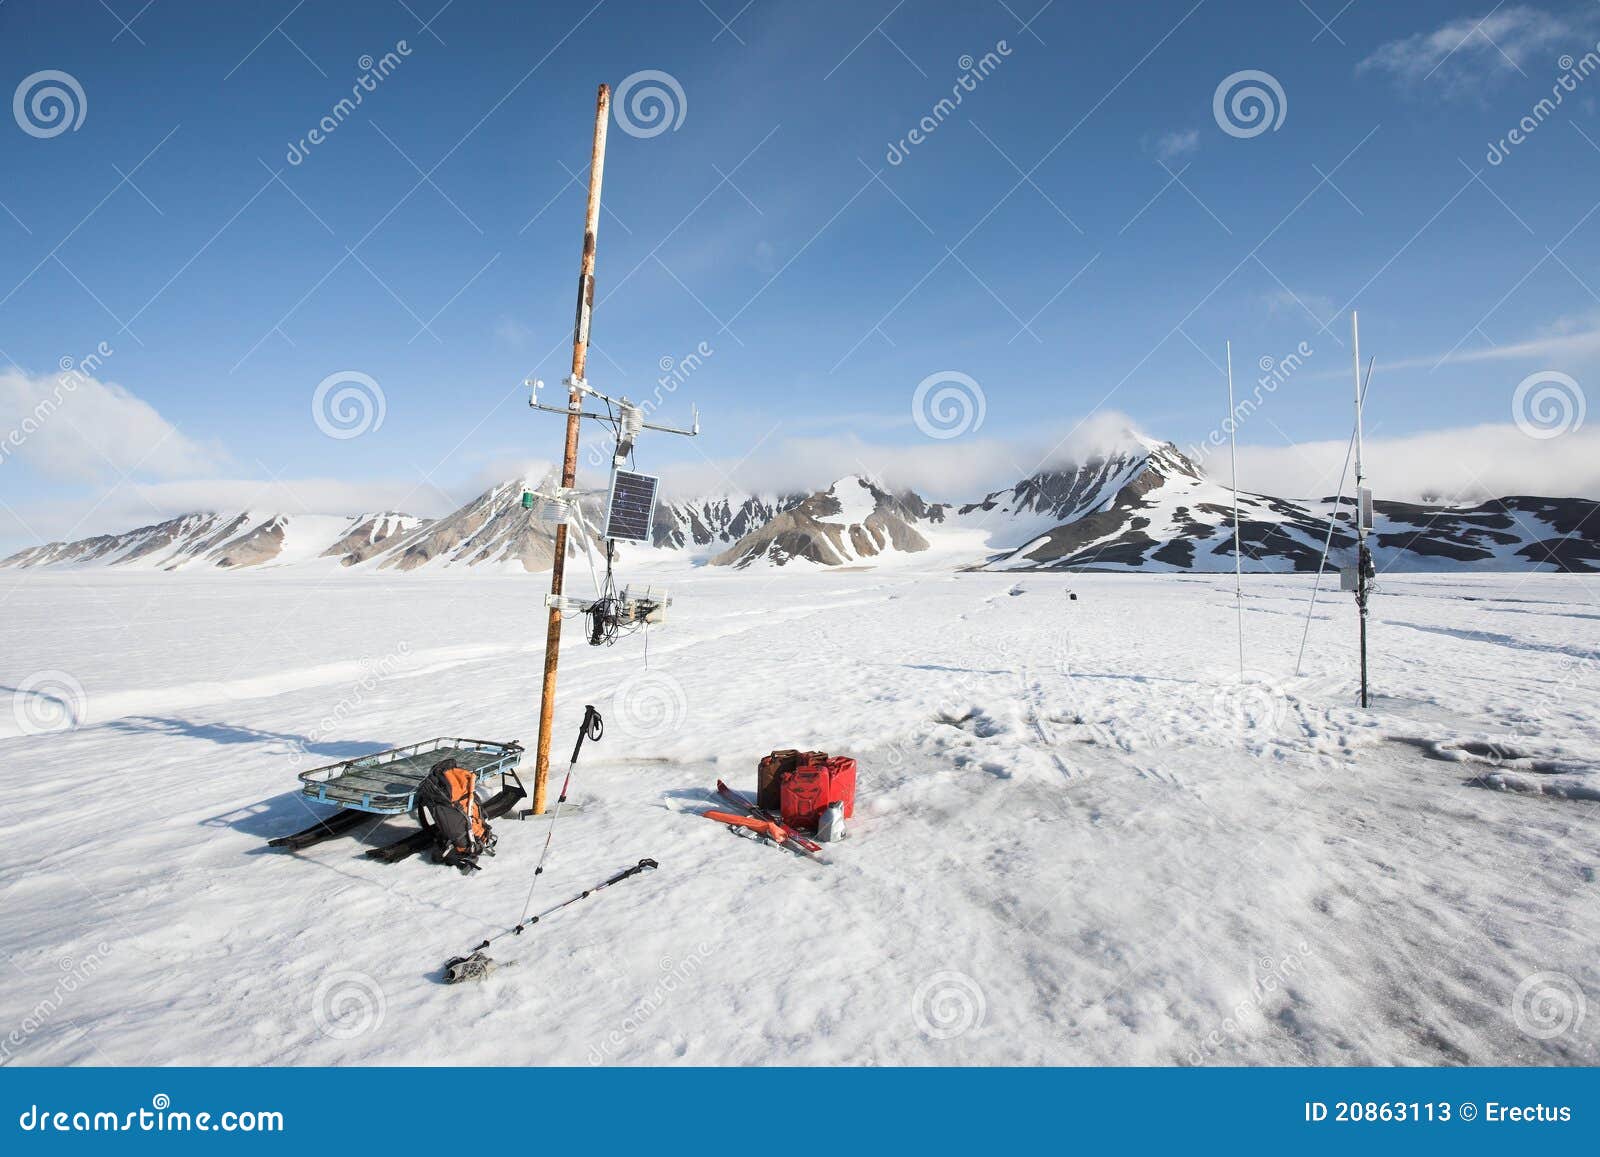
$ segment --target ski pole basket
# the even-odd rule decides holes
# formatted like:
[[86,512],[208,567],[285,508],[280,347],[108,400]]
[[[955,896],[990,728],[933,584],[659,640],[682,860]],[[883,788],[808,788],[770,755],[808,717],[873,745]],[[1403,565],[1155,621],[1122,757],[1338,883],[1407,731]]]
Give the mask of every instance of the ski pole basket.
[[519,743],[440,737],[299,773],[304,796],[348,809],[380,815],[402,815],[414,810],[416,789],[437,761],[449,758],[454,764],[474,772],[480,780],[494,776],[515,778],[515,768],[524,750]]

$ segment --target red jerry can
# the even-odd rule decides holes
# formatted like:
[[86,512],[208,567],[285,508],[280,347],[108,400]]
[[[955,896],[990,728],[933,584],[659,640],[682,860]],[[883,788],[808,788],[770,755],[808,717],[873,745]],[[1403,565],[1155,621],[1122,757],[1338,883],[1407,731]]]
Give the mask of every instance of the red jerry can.
[[825,752],[802,752],[796,749],[779,749],[762,758],[758,765],[757,805],[769,811],[779,811],[781,804],[781,781],[784,774],[796,767],[821,763],[829,759]]
[[849,757],[830,757],[818,763],[804,764],[793,768],[781,776],[780,811],[784,822],[796,828],[815,831],[823,810],[831,803],[841,802],[846,818],[852,817],[856,785],[856,761]]

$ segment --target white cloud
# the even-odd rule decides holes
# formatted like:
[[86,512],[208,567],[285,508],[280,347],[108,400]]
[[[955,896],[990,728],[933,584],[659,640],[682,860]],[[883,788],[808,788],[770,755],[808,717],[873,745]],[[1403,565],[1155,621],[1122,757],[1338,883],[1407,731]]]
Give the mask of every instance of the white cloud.
[[663,470],[665,489],[675,496],[691,496],[722,493],[732,489],[745,493],[778,494],[810,492],[849,474],[870,475],[892,486],[909,488],[932,500],[969,501],[1014,483],[1046,466],[1068,466],[1128,446],[1135,425],[1126,415],[1109,411],[1090,416],[1061,434],[1026,442],[967,436],[946,440],[924,439],[903,443],[872,443],[853,433],[790,439],[761,446],[741,461],[691,463]]
[[494,325],[494,333],[497,338],[516,349],[523,349],[533,334],[533,329],[509,316],[501,316]]
[[29,375],[17,369],[0,373],[0,442],[0,468],[13,457],[60,481],[92,482],[125,474],[153,478],[178,478],[217,470],[227,459],[221,448],[192,441],[151,406],[120,385],[73,371],[49,375]]
[[[1600,429],[1585,427],[1549,440],[1532,439],[1511,423],[1432,431],[1398,438],[1367,438],[1363,460],[1369,484],[1379,499],[1472,503],[1510,495],[1600,498]],[[1335,494],[1348,447],[1348,439],[1277,446],[1239,445],[1239,489],[1285,497],[1316,498]],[[1347,477],[1345,491],[1349,495],[1352,484]]]
[[1537,63],[1542,56],[1550,55],[1550,73],[1556,71],[1555,54],[1560,47],[1575,47],[1581,34],[1570,19],[1524,5],[1494,9],[1485,15],[1457,18],[1431,31],[1385,42],[1358,64],[1357,72],[1383,72],[1411,85],[1429,82],[1450,93],[1467,92],[1484,80],[1515,74]]
[[1192,128],[1185,130],[1175,130],[1164,134],[1155,142],[1154,151],[1162,161],[1170,162],[1193,154],[1198,151],[1201,139],[1199,129]]
[[1296,320],[1308,321],[1315,317],[1319,326],[1338,315],[1340,311],[1338,304],[1329,296],[1308,291],[1298,291],[1285,287],[1279,287],[1263,295],[1262,299],[1270,316],[1275,317],[1286,315]]
[[[1508,362],[1520,362],[1583,376],[1600,364],[1600,311],[1583,316],[1564,317],[1517,340],[1493,345],[1472,345],[1464,343],[1454,349],[1440,353],[1394,359],[1377,358],[1375,372],[1380,378],[1387,372],[1422,369],[1431,371],[1442,366]],[[1350,376],[1348,367],[1320,371],[1306,376],[1318,379],[1333,379]]]
[[405,479],[360,481],[314,478],[269,480],[211,478],[142,483],[122,482],[75,499],[62,498],[28,503],[20,509],[0,505],[0,557],[23,547],[49,541],[73,540],[98,534],[119,533],[197,511],[351,515],[392,510],[428,517],[453,511],[467,497]]

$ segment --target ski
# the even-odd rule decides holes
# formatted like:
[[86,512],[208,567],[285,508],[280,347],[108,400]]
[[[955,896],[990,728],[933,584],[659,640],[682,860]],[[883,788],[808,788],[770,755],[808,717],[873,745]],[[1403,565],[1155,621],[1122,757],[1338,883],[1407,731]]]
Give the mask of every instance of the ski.
[[821,844],[805,836],[782,821],[781,817],[762,808],[745,796],[719,780],[717,784],[717,792],[726,800],[746,810],[749,814],[776,826],[785,837],[809,853],[816,854],[822,851]]
[[432,846],[433,836],[430,830],[424,829],[385,845],[371,848],[362,853],[364,858],[387,864],[397,863]]
[[269,847],[299,850],[335,837],[374,817],[359,811],[343,810],[318,821],[306,829],[292,834],[274,838],[268,841]]

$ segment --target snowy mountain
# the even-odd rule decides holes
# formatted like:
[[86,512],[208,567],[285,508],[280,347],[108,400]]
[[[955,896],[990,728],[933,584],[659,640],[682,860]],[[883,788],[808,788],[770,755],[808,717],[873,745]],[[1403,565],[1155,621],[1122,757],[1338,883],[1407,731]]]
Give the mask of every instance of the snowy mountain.
[[320,556],[338,558],[342,565],[349,566],[359,564],[393,547],[398,538],[429,524],[429,520],[392,512],[356,516],[351,527],[324,551]]
[[[1068,471],[1039,475],[959,512],[965,523],[992,526],[991,544],[1003,547],[983,568],[999,570],[1045,570],[1219,571],[1233,568],[1233,498],[1230,489],[1207,478],[1174,445],[1139,439],[1140,448]],[[1415,571],[1472,568],[1582,570],[1600,569],[1600,520],[1590,519],[1598,504],[1587,500],[1507,497],[1469,508],[1377,501],[1371,545],[1377,568]],[[1239,496],[1239,537],[1247,569],[1255,571],[1315,571],[1328,538],[1329,518],[1337,518],[1330,553],[1334,565],[1349,562],[1355,548],[1350,499],[1301,502],[1242,492]]]
[[[408,571],[431,564],[442,566],[518,563],[527,571],[549,570],[553,559],[554,526],[537,511],[523,508],[521,501],[524,489],[538,489],[538,481],[517,479],[493,486],[454,512],[417,528],[378,556],[377,569]],[[572,527],[569,550],[581,545],[576,526]]]
[[0,567],[87,566],[108,565],[165,570],[201,567],[234,569],[310,559],[325,555],[353,554],[388,539],[401,528],[415,527],[421,520],[403,514],[344,516],[196,512],[124,533],[48,544],[25,550],[0,561]]
[[666,549],[722,548],[731,545],[804,499],[804,494],[783,496],[755,496],[733,497],[718,495],[693,499],[664,501],[657,504],[652,534],[653,545]]
[[893,552],[908,553],[926,551],[930,544],[916,528],[918,522],[942,522],[946,507],[928,504],[912,492],[893,493],[872,480],[849,475],[788,507],[711,559],[712,564],[744,568],[761,561],[779,567],[797,558],[828,566],[859,562]]
[[[974,502],[954,508],[853,475],[809,495],[712,495],[658,503],[651,544],[661,557],[739,568],[804,560],[819,566],[874,565],[891,557],[928,553],[954,567],[997,570],[1225,571],[1233,567],[1232,494],[1171,445],[1131,433],[1124,447],[1073,467],[1044,470]],[[0,561],[0,567],[260,568],[303,563],[384,572],[460,566],[538,572],[550,569],[555,526],[544,510],[521,507],[523,489],[543,489],[543,480],[514,479],[489,488],[449,515],[431,521],[393,512],[352,516],[267,513],[192,513],[128,532],[32,547]],[[1511,496],[1468,507],[1378,501],[1372,544],[1378,568],[1411,571],[1478,569],[1600,571],[1600,504],[1584,499]],[[1331,554],[1334,565],[1347,564],[1354,548],[1349,499],[1294,500],[1240,493],[1240,537],[1248,570],[1314,571],[1327,540],[1329,516],[1338,516]],[[569,537],[570,558],[602,524],[604,494],[585,492]]]

